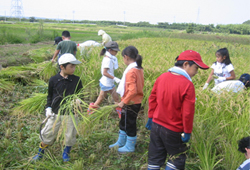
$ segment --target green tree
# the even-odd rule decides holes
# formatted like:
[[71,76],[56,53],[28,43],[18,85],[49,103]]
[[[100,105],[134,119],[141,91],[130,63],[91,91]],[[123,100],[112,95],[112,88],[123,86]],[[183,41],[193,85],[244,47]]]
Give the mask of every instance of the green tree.
[[35,17],[30,17],[29,20],[31,22],[35,22],[36,21]]
[[194,33],[193,24],[189,24],[187,29],[186,30],[187,33]]

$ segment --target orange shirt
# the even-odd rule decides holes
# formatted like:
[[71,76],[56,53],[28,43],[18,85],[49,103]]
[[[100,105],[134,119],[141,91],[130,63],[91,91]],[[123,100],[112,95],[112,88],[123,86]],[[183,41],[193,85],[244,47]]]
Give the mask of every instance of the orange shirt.
[[141,103],[143,98],[143,94],[144,80],[143,69],[133,68],[129,70],[126,75],[125,86],[124,94],[122,98],[121,99],[125,104],[130,105],[135,104],[139,104]]

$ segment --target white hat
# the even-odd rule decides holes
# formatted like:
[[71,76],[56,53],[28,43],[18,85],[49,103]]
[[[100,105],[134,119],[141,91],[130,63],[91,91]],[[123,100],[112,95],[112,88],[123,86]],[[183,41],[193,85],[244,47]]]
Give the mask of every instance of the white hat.
[[66,53],[64,54],[60,57],[58,62],[59,64],[60,65],[68,63],[75,64],[80,64],[81,62],[77,60],[73,54],[69,53]]
[[98,31],[98,36],[100,36],[106,33],[104,32],[106,31],[101,30]]

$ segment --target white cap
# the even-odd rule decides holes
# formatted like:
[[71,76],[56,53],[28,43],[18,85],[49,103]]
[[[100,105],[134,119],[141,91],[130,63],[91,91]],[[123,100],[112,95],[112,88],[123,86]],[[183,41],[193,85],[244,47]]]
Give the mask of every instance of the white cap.
[[68,63],[75,64],[80,64],[81,62],[77,60],[73,54],[69,53],[66,53],[64,54],[60,57],[58,62],[59,64],[60,65]]
[[98,36],[100,36],[104,34],[106,32],[102,30],[99,30],[98,32]]

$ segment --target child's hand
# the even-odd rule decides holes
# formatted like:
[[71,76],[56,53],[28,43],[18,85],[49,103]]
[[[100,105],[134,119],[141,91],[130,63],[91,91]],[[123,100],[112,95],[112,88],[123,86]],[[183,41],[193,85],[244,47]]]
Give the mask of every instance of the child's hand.
[[184,143],[187,143],[190,139],[191,133],[182,133],[181,138]]
[[125,105],[122,101],[119,103],[118,102],[118,106],[121,108]]
[[113,80],[118,84],[119,84],[121,80],[119,78],[115,77],[114,78]]
[[209,83],[205,83],[204,87],[203,85],[203,90],[204,90],[208,87]]

